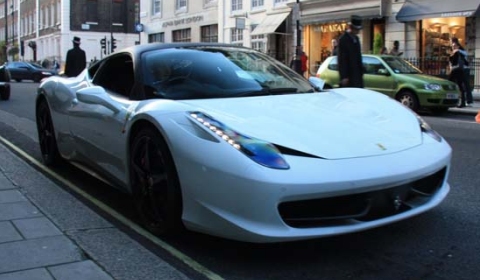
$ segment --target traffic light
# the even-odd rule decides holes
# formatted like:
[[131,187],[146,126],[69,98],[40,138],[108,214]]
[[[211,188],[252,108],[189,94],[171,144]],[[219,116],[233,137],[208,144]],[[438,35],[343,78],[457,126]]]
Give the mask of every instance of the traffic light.
[[111,40],[111,53],[113,53],[117,46],[116,45],[116,39],[112,37]]
[[100,40],[101,48],[102,49],[104,54],[106,55],[107,48],[106,45],[106,37],[105,37]]

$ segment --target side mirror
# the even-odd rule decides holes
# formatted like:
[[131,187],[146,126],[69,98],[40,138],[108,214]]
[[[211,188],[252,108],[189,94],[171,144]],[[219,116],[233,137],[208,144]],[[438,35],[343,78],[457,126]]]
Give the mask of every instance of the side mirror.
[[80,101],[84,103],[104,106],[105,107],[111,110],[115,113],[121,112],[122,107],[116,104],[116,103],[105,91],[102,87],[96,86],[81,89],[76,92],[77,98]]
[[388,70],[384,68],[381,68],[380,70],[379,68],[377,73],[381,75],[390,76],[390,74]]
[[324,87],[325,83],[325,81],[319,78],[315,77],[310,77],[308,80],[309,82],[316,91],[322,91]]

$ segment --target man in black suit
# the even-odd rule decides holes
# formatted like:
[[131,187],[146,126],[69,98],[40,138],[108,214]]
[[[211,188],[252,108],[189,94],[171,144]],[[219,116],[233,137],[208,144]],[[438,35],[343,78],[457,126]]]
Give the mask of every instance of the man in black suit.
[[86,67],[86,56],[85,51],[80,48],[80,42],[81,42],[79,37],[74,37],[73,42],[73,48],[67,51],[66,60],[64,74],[68,77],[75,77],[79,75]]
[[362,19],[358,16],[352,15],[350,23],[349,21],[347,29],[339,39],[338,46],[338,63],[340,78],[340,87],[351,87],[364,88],[364,83],[363,78],[364,70],[362,62],[362,58],[360,41],[357,35],[362,28]]

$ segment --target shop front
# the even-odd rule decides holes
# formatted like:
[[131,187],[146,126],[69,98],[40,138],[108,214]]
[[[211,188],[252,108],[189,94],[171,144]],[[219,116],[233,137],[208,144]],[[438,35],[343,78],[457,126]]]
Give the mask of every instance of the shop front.
[[444,76],[448,74],[448,60],[451,50],[451,42],[452,38],[457,38],[462,46],[466,49],[469,54],[470,58],[475,57],[476,17],[478,14],[479,3],[475,1],[461,0],[456,1],[446,0],[438,0],[433,6],[431,1],[427,0],[410,0],[405,2],[399,11],[396,16],[397,21],[406,23],[411,22],[416,22],[416,38],[418,39],[417,52],[416,56],[420,58],[421,62],[418,66],[427,73],[435,75]]
[[385,0],[353,1],[343,1],[340,3],[337,1],[310,1],[301,1],[301,14],[300,23],[302,27],[303,39],[303,48],[309,58],[309,71],[311,75],[315,74],[320,64],[329,56],[333,54],[335,43],[347,28],[348,22],[353,14],[364,18],[363,27],[359,35],[363,52],[371,52],[373,43],[373,38],[376,32],[384,33],[384,23],[383,19],[385,6],[382,4]]

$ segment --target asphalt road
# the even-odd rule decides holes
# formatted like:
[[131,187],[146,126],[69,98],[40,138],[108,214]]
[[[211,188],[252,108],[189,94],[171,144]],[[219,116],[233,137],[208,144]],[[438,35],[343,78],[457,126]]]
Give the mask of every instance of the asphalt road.
[[[420,216],[385,227],[349,235],[307,241],[264,245],[241,243],[193,233],[174,239],[163,239],[169,244],[205,267],[226,279],[329,279],[389,279],[393,280],[448,279],[476,279],[480,273],[480,220],[477,215],[480,211],[480,176],[478,171],[480,167],[480,151],[478,147],[480,140],[480,124],[475,123],[471,116],[447,114],[443,116],[423,116],[431,125],[447,139],[454,151],[450,176],[451,192],[445,201],[438,207]],[[12,95],[10,101],[0,102],[0,135],[10,141],[36,159],[40,160],[34,120],[34,103],[36,83],[12,83]],[[64,177],[129,218],[135,220],[128,197],[118,192],[72,167],[67,166],[56,171]],[[177,265],[175,259],[147,240],[137,237],[151,251],[168,259],[173,265]]]

